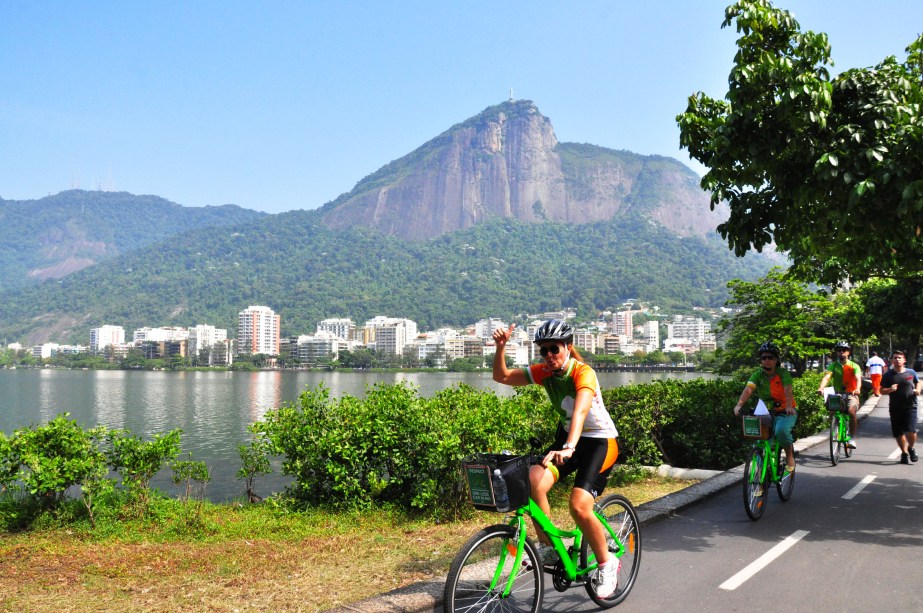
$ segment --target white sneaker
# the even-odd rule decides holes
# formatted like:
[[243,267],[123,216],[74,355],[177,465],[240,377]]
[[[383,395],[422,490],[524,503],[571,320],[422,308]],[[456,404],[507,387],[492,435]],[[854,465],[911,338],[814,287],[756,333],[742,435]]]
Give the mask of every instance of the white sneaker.
[[853,449],[857,449],[857,444],[854,438],[850,438],[847,442],[846,444],[849,448]]
[[608,598],[614,594],[618,586],[618,573],[620,569],[620,561],[616,559],[598,568],[595,574],[594,580],[596,584],[596,592],[598,597],[602,599]]

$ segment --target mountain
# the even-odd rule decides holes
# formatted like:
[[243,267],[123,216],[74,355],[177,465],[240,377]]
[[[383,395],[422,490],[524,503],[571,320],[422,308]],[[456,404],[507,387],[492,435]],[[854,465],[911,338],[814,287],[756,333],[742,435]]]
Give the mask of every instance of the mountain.
[[727,218],[727,208],[710,211],[708,194],[701,189],[697,175],[675,159],[659,156],[647,156],[590,145],[558,142],[550,120],[542,115],[531,100],[504,102],[454,126],[409,154],[390,163],[359,182],[354,189],[321,208],[323,224],[336,229],[362,225],[399,238],[414,240],[431,238],[496,219],[511,218],[527,222],[553,221],[577,224],[640,216],[654,221],[680,236],[705,235]]
[[140,326],[213,324],[236,334],[236,314],[250,304],[266,304],[281,314],[283,335],[313,333],[320,318],[349,316],[359,323],[376,315],[409,317],[428,330],[443,325],[461,326],[491,315],[508,319],[524,311],[539,312],[574,306],[584,318],[633,298],[649,300],[668,310],[722,305],[727,295],[725,284],[731,278],[757,279],[773,264],[764,256],[736,258],[717,237],[679,237],[650,220],[613,220],[578,226],[553,222],[538,224],[507,219],[423,241],[409,242],[361,227],[338,230],[323,226],[317,211],[292,211],[238,227],[192,231],[171,242],[170,248],[154,245],[86,269],[58,281],[0,295],[0,338],[32,344],[46,341],[87,343],[90,329],[105,324],[123,325],[128,333]]
[[258,219],[266,214],[231,205],[202,207],[185,207],[155,196],[139,196],[121,192],[71,190],[37,200],[17,201],[0,199],[0,291],[62,277],[110,258],[162,241],[190,229],[225,226]]
[[[669,311],[723,305],[729,279],[755,280],[779,261],[757,254],[737,259],[713,231],[728,212],[712,211],[694,173],[675,159],[557,141],[549,120],[529,101],[512,101],[488,108],[358,182],[353,190],[318,209],[267,216],[231,206],[189,209],[152,196],[77,191],[29,202],[0,201],[0,244],[4,281],[0,289],[0,339],[33,344],[47,341],[87,343],[90,329],[107,323],[126,327],[210,324],[236,332],[236,314],[248,305],[266,304],[281,314],[283,335],[313,333],[318,319],[348,316],[359,322],[376,315],[409,317],[426,329],[445,325],[462,326],[490,315],[510,319],[521,313],[576,308],[584,318],[633,298],[652,302]],[[24,285],[27,276],[47,279],[39,285]]]

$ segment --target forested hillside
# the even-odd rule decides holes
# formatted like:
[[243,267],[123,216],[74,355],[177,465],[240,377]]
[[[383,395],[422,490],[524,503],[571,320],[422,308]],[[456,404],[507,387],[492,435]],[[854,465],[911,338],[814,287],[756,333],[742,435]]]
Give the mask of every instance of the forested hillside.
[[232,205],[200,207],[185,207],[155,196],[142,196],[121,192],[70,190],[36,200],[18,201],[0,199],[0,290],[6,290],[62,277],[106,259],[166,240],[170,237],[197,228],[226,226],[260,218],[266,214]]
[[424,329],[444,325],[462,325],[490,315],[508,318],[520,313],[575,306],[584,316],[619,304],[627,298],[642,298],[666,308],[722,305],[726,295],[725,282],[732,278],[756,279],[772,265],[764,256],[735,258],[718,238],[679,238],[651,221],[612,221],[580,226],[553,223],[535,224],[504,219],[422,242],[407,242],[363,228],[332,230],[317,223],[316,212],[296,210],[230,229],[194,231],[41,286],[0,294],[0,339],[33,343],[47,340],[87,342],[90,328],[105,324],[123,325],[128,332],[139,326],[212,324],[236,333],[236,314],[250,304],[266,304],[282,314],[283,335],[313,332],[319,318],[348,316],[359,322],[377,314],[414,318]]

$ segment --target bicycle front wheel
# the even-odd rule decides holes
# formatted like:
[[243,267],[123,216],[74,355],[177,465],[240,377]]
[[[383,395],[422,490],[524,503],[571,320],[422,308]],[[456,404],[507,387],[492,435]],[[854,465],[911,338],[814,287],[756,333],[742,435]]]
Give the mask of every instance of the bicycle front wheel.
[[[517,566],[515,559],[517,544],[515,528],[505,525],[494,525],[483,529],[471,537],[460,549],[452,563],[446,581],[444,595],[444,611],[449,613],[498,612],[524,612],[535,613],[541,610],[543,591],[543,572],[539,557],[531,541],[526,539],[522,561]],[[508,594],[504,595],[510,576],[514,577],[511,589]]]
[[758,446],[751,449],[744,468],[743,483],[743,498],[745,510],[749,518],[755,521],[759,519],[765,511],[766,499],[766,488],[763,481],[763,473],[766,460],[762,446]]
[[848,414],[842,414],[840,422],[840,435],[839,439],[844,442],[841,443],[845,457],[848,458],[852,456],[852,448],[848,443],[850,439],[849,430],[849,424],[850,418]]
[[784,449],[780,449],[777,456],[777,467],[781,474],[780,480],[777,483],[777,491],[779,496],[782,501],[788,501],[791,497],[793,490],[795,478],[795,472],[788,472],[785,468],[787,464],[787,455]]
[[[642,544],[640,528],[636,512],[629,500],[622,495],[612,494],[597,502],[597,509],[615,533],[618,542],[607,533],[608,552],[619,559],[609,562],[619,564],[617,589],[608,598],[600,598],[595,590],[597,586],[593,577],[588,578],[585,588],[590,598],[602,608],[610,608],[619,604],[625,599],[635,583],[640,567]],[[581,564],[586,567],[592,552],[585,538],[581,546]]]
[[838,413],[833,413],[831,417],[829,442],[830,446],[830,454],[832,465],[836,466],[838,464],[843,444],[840,441],[840,417]]

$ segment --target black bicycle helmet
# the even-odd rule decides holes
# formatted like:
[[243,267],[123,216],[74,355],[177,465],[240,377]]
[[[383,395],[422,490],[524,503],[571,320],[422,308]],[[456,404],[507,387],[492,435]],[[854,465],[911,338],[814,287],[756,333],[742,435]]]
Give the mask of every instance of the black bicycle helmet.
[[775,356],[777,359],[780,358],[780,350],[775,344],[770,341],[766,341],[759,347],[758,352],[759,355],[763,355],[765,353],[769,353]]
[[562,321],[555,319],[550,319],[541,324],[536,331],[533,343],[550,342],[548,341],[562,342],[565,344],[571,344],[573,337],[573,331],[572,327]]
[[852,348],[850,344],[846,341],[838,341],[835,346],[833,350],[845,349],[851,352]]

